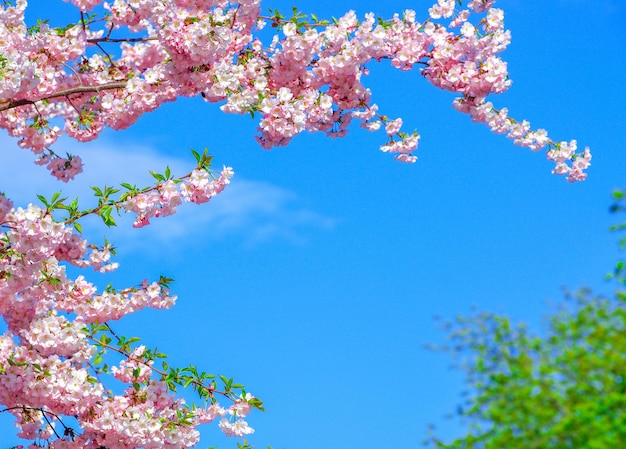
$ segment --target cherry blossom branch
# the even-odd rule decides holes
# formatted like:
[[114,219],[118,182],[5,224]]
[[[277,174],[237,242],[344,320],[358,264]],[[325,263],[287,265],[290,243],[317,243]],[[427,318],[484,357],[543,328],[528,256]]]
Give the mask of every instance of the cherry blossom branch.
[[18,406],[8,407],[1,410],[0,409],[0,413],[9,412],[13,410],[20,410],[26,412],[40,412],[45,420],[47,424],[53,431],[57,438],[61,438],[48,418],[48,416],[54,417],[55,421],[60,423],[64,430],[64,434],[74,434],[74,430],[66,425],[63,421],[62,417],[59,415],[43,408],[30,407],[25,405]]
[[93,38],[87,39],[87,42],[91,44],[106,43],[138,43],[152,41],[156,41],[159,39],[156,37],[148,37],[126,38],[116,38],[105,37],[101,38]]
[[[100,340],[88,334],[87,338],[95,343],[99,347],[111,350],[127,358],[131,358],[132,356],[131,352],[119,348],[103,342]],[[236,401],[227,392],[217,390],[206,386],[202,383],[194,380],[190,383],[201,389],[206,391],[208,396],[212,398],[214,393],[219,394],[231,400]],[[155,367],[148,362],[153,360],[146,361],[139,358],[133,357],[132,359],[160,375],[164,378],[168,377],[168,373]],[[181,385],[184,381],[180,376],[176,375],[174,380]],[[118,344],[121,340],[117,336]],[[104,325],[108,327],[108,323]]]
[[[42,415],[48,426],[53,432],[56,437],[60,439],[61,438],[59,434],[57,432],[55,428],[45,412],[41,409]],[[62,423],[62,420],[57,416],[59,415],[54,415],[57,421]]]
[[[98,347],[111,350],[127,358],[143,365],[151,371],[161,376],[165,381],[170,390],[175,391],[174,384],[185,386],[193,385],[195,389],[201,397],[208,396],[213,403],[215,401],[214,394],[218,394],[236,403],[243,401],[232,393],[233,388],[243,388],[243,385],[233,384],[231,380],[219,375],[227,388],[223,391],[215,389],[215,382],[211,381],[207,387],[201,379],[213,379],[215,376],[205,373],[198,373],[195,367],[191,366],[187,368],[178,369],[169,367],[169,372],[166,371],[167,367],[164,369],[155,368],[150,362],[154,361],[151,357],[155,355],[150,352],[147,360],[133,355],[128,342],[124,339],[117,336],[111,329],[107,322],[95,330],[101,330],[103,326],[107,328],[116,339],[120,347],[113,346],[105,341],[87,333],[86,337],[95,343]],[[245,402],[260,410],[263,410],[262,402],[257,398],[253,398]],[[191,375],[180,375],[184,372],[188,372]],[[133,342],[138,340],[131,339]]]
[[99,85],[87,86],[77,86],[59,91],[36,100],[22,99],[18,100],[0,101],[0,112],[26,105],[32,105],[38,102],[61,97],[66,97],[73,94],[82,93],[90,93],[94,92],[96,93],[108,90],[123,89],[127,86],[127,81],[116,81]]
[[209,169],[212,159],[207,149],[201,154],[192,150],[197,162],[197,168],[186,175],[173,179],[168,166],[163,174],[150,172],[157,181],[156,185],[140,189],[123,182],[121,186],[127,190],[117,199],[109,199],[120,190],[105,186],[103,189],[92,187],[98,200],[98,205],[91,209],[79,211],[77,199],[65,205],[66,198],[60,198],[60,193],[55,193],[49,202],[43,196],[38,196],[50,213],[55,210],[66,210],[69,215],[63,222],[68,225],[74,225],[80,232],[80,225],[76,222],[85,216],[93,214],[100,216],[107,226],[112,226],[116,224],[111,214],[114,208],[118,213],[122,209],[137,213],[137,218],[133,226],[140,227],[147,225],[150,218],[175,214],[176,207],[184,201],[200,204],[208,201],[214,196],[220,193],[229,182],[234,172],[228,167],[223,167],[219,177],[215,176]]

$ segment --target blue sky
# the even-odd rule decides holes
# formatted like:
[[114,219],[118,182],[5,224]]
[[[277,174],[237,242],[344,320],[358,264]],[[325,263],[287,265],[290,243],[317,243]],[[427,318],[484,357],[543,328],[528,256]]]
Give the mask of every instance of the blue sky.
[[[287,147],[264,152],[254,141],[256,122],[245,116],[223,115],[216,106],[184,98],[143,117],[134,127],[122,132],[105,132],[100,140],[83,145],[68,141],[56,143],[55,151],[75,150],[88,164],[82,178],[72,185],[56,185],[5,133],[1,133],[0,188],[19,204],[35,201],[35,194],[59,190],[84,196],[89,186],[122,181],[141,184],[149,169],[159,171],[169,164],[174,173],[184,174],[193,163],[188,149],[208,146],[218,166],[231,164],[237,174],[225,192],[206,206],[188,205],[175,216],[135,231],[127,224],[111,231],[95,225],[88,234],[100,239],[105,235],[119,247],[120,271],[100,282],[124,285],[165,274],[176,279],[172,289],[180,296],[176,307],[166,312],[144,311],[119,322],[116,327],[169,354],[172,366],[193,363],[203,370],[235,377],[266,403],[266,413],[253,413],[248,421],[257,431],[248,441],[259,447],[311,449],[338,448],[420,447],[430,423],[436,424],[439,436],[453,438],[463,427],[444,417],[460,403],[463,380],[446,355],[424,349],[424,344],[445,341],[435,317],[450,318],[477,309],[504,313],[539,327],[543,316],[560,300],[562,287],[590,286],[609,293],[612,287],[602,280],[618,257],[615,239],[606,229],[616,219],[608,213],[611,190],[626,185],[626,108],[624,88],[626,7],[622,0],[499,0],[513,42],[504,54],[513,84],[508,92],[492,99],[497,106],[507,106],[513,116],[545,129],[557,140],[577,139],[580,147],[590,146],[594,157],[587,182],[572,184],[550,173],[552,166],[543,156],[518,147],[451,109],[453,95],[430,86],[416,71],[406,73],[375,63],[366,82],[383,114],[403,117],[406,129],[421,132],[418,163],[406,166],[377,150],[385,136],[353,128],[346,138],[333,140],[312,133],[299,136]],[[300,8],[321,16],[339,16],[349,9],[386,15],[411,7],[424,17],[430,1],[324,1]],[[201,446],[235,447],[213,426],[204,429]],[[14,444],[10,420],[0,415],[1,446]],[[265,6],[290,11],[291,1],[265,1]],[[46,18],[52,13],[38,3],[36,14]]]

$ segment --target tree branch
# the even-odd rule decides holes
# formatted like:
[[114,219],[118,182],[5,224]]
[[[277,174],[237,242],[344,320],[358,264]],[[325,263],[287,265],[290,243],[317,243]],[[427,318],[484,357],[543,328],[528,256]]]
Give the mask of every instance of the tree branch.
[[25,99],[4,101],[0,100],[0,112],[25,105],[32,105],[39,101],[42,101],[60,97],[66,97],[73,94],[80,93],[99,92],[107,90],[122,89],[126,87],[128,81],[116,81],[99,85],[89,86],[77,86],[70,88],[61,90],[42,98],[34,100]]
[[87,42],[92,44],[103,43],[128,43],[141,42],[156,41],[159,39],[156,37],[148,37],[126,38],[115,38],[104,37],[98,38],[87,39]]

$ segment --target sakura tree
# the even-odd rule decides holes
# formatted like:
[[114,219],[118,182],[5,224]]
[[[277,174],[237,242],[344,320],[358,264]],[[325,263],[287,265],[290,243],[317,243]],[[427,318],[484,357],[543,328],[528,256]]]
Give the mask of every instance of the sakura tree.
[[[402,118],[391,119],[378,110],[365,83],[368,63],[386,61],[402,71],[417,67],[424,78],[437,87],[458,93],[452,107],[533,151],[543,151],[555,165],[553,172],[573,182],[584,180],[591,156],[587,148],[578,154],[576,141],[554,141],[544,129],[532,130],[528,121],[511,119],[506,108],[497,109],[487,96],[505,91],[510,85],[506,63],[498,56],[510,42],[503,11],[493,7],[494,0],[440,0],[422,15],[409,9],[386,20],[371,13],[359,18],[353,11],[331,21],[293,11],[288,16],[274,9],[263,15],[260,0],[116,0],[111,3],[94,0],[71,0],[78,10],[68,26],[54,27],[43,18],[36,23],[25,22],[26,0],[0,5],[0,126],[36,155],[35,163],[46,166],[54,176],[65,183],[82,171],[79,155],[60,156],[51,147],[62,134],[84,142],[97,138],[105,127],[117,130],[131,126],[141,115],[180,97],[201,96],[207,103],[220,103],[224,112],[250,115],[259,122],[257,140],[264,149],[286,145],[302,131],[321,132],[337,137],[345,136],[353,119],[368,130],[385,132],[380,149],[402,162],[415,163],[419,133],[402,131]],[[91,244],[81,237],[83,217],[96,214],[109,226],[114,225],[116,213],[135,213],[134,227],[148,226],[151,219],[174,214],[182,202],[205,203],[222,191],[234,174],[229,166],[214,173],[208,153],[193,152],[197,165],[185,175],[175,177],[168,168],[154,175],[155,184],[139,188],[127,182],[116,188],[94,188],[97,204],[86,208],[60,194],[39,197],[41,204],[15,208],[10,199],[0,194],[0,312],[8,329],[0,339],[0,411],[15,415],[19,436],[40,446],[56,448],[186,448],[198,443],[198,425],[216,420],[225,434],[242,437],[254,431],[244,418],[263,403],[232,379],[198,371],[193,365],[182,368],[171,367],[164,361],[165,355],[138,344],[138,338],[119,336],[111,323],[142,308],[170,308],[176,300],[167,277],[119,289],[97,287],[84,276],[67,276],[66,267],[90,268],[102,273],[117,269],[111,244]],[[199,404],[187,404],[176,392],[177,387],[191,387],[197,392]],[[126,387],[111,390],[112,377]]]

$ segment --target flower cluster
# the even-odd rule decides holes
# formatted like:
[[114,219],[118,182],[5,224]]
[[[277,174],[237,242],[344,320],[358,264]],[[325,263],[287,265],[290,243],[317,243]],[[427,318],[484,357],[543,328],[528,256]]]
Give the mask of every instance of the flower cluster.
[[493,132],[500,134],[506,134],[508,138],[513,139],[515,144],[529,148],[533,151],[538,151],[547,146],[551,147],[547,152],[547,158],[555,162],[556,166],[552,173],[566,176],[568,182],[584,181],[588,175],[583,171],[590,166],[591,156],[588,146],[581,155],[576,153],[577,145],[576,139],[569,142],[554,142],[549,138],[546,130],[540,129],[534,131],[530,129],[530,124],[526,121],[518,122],[508,116],[508,110],[504,108],[498,111],[494,107],[492,103],[480,99],[468,98],[463,98],[455,100],[454,107],[458,110],[468,113],[473,121],[487,124]]
[[[141,115],[181,96],[203,96],[207,102],[223,102],[222,111],[234,113],[249,113],[260,116],[257,139],[264,149],[284,145],[302,131],[321,131],[338,138],[346,134],[352,118],[360,119],[365,129],[379,130],[383,116],[371,115],[377,109],[364,82],[368,62],[387,60],[396,68],[407,71],[418,65],[424,78],[435,86],[459,94],[455,107],[477,119],[490,94],[504,92],[510,85],[506,63],[498,56],[510,42],[510,33],[504,29],[504,12],[493,7],[494,0],[471,0],[463,10],[458,0],[437,0],[421,23],[412,9],[385,21],[370,13],[360,20],[353,11],[331,23],[296,13],[289,19],[276,12],[269,16],[260,16],[260,0],[240,0],[236,2],[163,0],[71,1],[83,12],[101,5],[109,12],[103,17],[83,15],[78,25],[57,29],[43,22],[28,28],[23,17],[27,2],[20,0],[13,6],[0,6],[0,126],[19,139],[21,146],[42,154],[63,132],[81,141],[94,139],[106,127],[121,129],[132,125]],[[413,163],[418,134],[402,132],[398,127],[392,138],[381,146],[382,151],[395,153],[398,160]],[[80,159],[45,155],[37,159],[61,180],[68,180],[81,170]],[[556,150],[557,142],[527,128],[514,142],[536,150],[543,146]],[[573,152],[568,160],[560,162],[554,173],[568,175],[568,180],[583,180],[581,175],[569,176],[570,171],[579,172],[588,162],[587,156]],[[281,31],[265,44],[256,32],[267,21]],[[145,197],[145,211],[155,207],[165,215],[174,204],[151,206],[158,199]],[[493,114],[483,113],[483,121],[488,122]],[[118,51],[106,51],[107,46],[118,46]],[[504,121],[513,126],[519,122],[508,118]],[[502,132],[503,126],[489,126],[497,132]]]
[[224,166],[218,179],[211,179],[211,173],[207,170],[199,168],[194,170],[186,180],[179,184],[169,180],[159,184],[156,189],[130,196],[123,204],[124,210],[136,213],[137,217],[133,226],[139,228],[149,224],[152,217],[164,217],[176,213],[176,207],[184,201],[199,204],[207,202],[222,191],[234,174],[232,168]]
[[[90,244],[76,232],[76,221],[87,214],[97,214],[110,223],[109,211],[113,208],[137,212],[140,220],[173,213],[182,200],[198,203],[206,202],[224,189],[234,173],[225,166],[218,177],[209,171],[210,157],[205,152],[202,156],[194,151],[199,167],[181,178],[154,174],[158,181],[155,186],[139,190],[132,188],[115,200],[116,189],[98,190],[99,206],[84,211],[78,210],[76,201],[68,205],[57,193],[50,200],[40,197],[47,208],[32,205],[15,209],[11,201],[0,194],[0,313],[8,329],[0,338],[0,403],[15,416],[20,438],[46,441],[55,448],[107,447],[124,449],[140,447],[188,448],[199,442],[197,426],[221,416],[219,426],[226,435],[243,436],[254,431],[243,419],[254,408],[262,408],[260,401],[247,393],[236,395],[231,380],[224,379],[224,390],[218,390],[212,375],[197,373],[194,368],[175,370],[163,365],[162,369],[155,366],[155,359],[163,356],[142,346],[130,346],[134,340],[116,336],[108,323],[146,307],[167,308],[174,304],[176,296],[170,294],[168,279],[163,277],[157,281],[145,280],[138,285],[118,291],[109,286],[101,292],[81,275],[73,279],[65,273],[67,264],[106,273],[118,267],[111,259],[114,251],[108,242],[101,246]],[[205,407],[191,408],[171,393],[179,385],[191,384],[205,401]],[[129,387],[120,394],[114,394],[101,377],[107,373]],[[122,361],[108,369],[104,362],[107,352],[122,355]],[[223,409],[215,400],[217,393],[231,400],[232,406]],[[74,416],[79,427],[69,427],[62,417]],[[157,197],[156,203],[149,203],[144,197]],[[54,218],[63,213],[70,215],[62,219]]]

